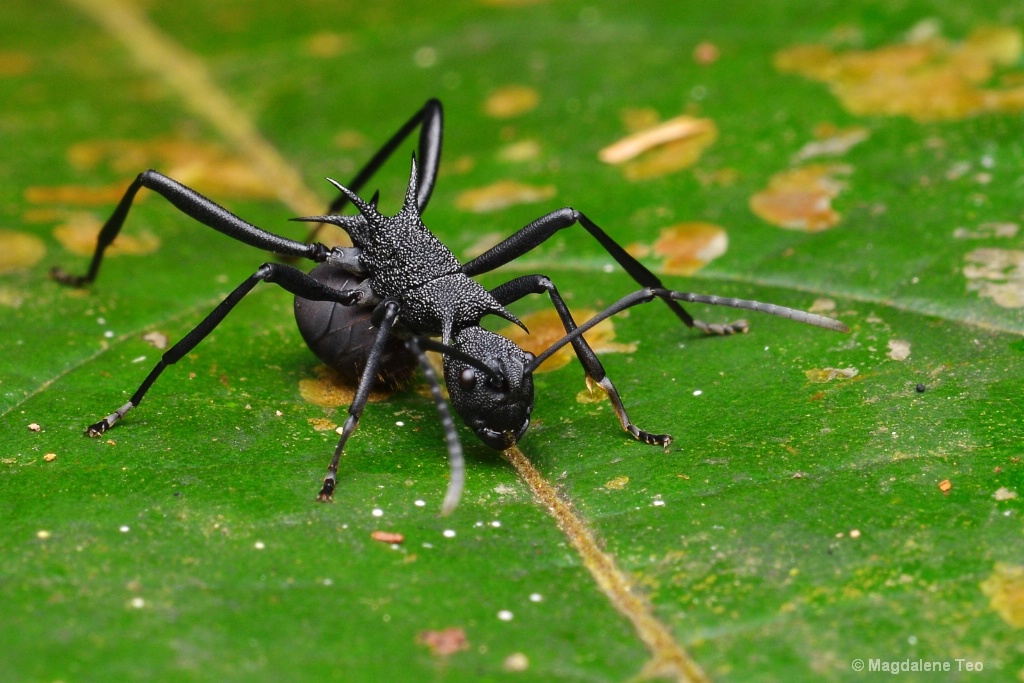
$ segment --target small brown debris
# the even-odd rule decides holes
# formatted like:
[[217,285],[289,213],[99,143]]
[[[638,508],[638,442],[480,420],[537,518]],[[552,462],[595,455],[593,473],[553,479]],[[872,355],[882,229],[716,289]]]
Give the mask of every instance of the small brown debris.
[[371,539],[382,543],[391,544],[400,544],[404,542],[405,538],[403,534],[395,532],[391,532],[380,530],[376,530],[371,533]]
[[713,43],[705,41],[695,46],[693,53],[693,58],[696,63],[700,65],[709,65],[715,63],[720,58],[720,49]]
[[495,118],[504,119],[516,117],[531,111],[537,107],[540,101],[540,95],[536,90],[527,86],[517,85],[509,85],[498,89],[490,94],[486,100],[483,108],[486,115]]
[[490,185],[464,191],[457,196],[455,203],[456,207],[461,210],[477,213],[486,213],[495,211],[519,204],[539,202],[553,198],[557,192],[554,185],[537,186],[524,184],[514,181],[505,180],[496,182]]
[[949,479],[945,479],[938,483],[938,489],[944,493],[948,493],[952,489],[953,485]]
[[43,460],[46,462],[51,462],[55,460],[57,458],[57,454],[53,453],[48,453],[43,456]]
[[416,639],[417,643],[427,646],[431,651],[431,655],[445,657],[470,648],[470,644],[463,629],[458,627],[450,627],[439,630],[429,630],[419,633]]

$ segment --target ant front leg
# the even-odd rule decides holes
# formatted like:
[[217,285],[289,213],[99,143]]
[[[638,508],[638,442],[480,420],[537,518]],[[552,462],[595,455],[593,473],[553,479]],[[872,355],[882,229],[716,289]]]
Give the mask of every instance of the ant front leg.
[[[594,385],[600,387],[608,396],[623,429],[630,433],[634,438],[647,444],[668,447],[673,440],[670,434],[655,434],[639,429],[630,419],[618,392],[595,353],[581,333],[570,342],[585,371],[588,388],[592,390]],[[578,328],[567,306],[552,281],[544,275],[527,275],[515,279],[494,289],[491,293],[503,306],[531,294],[548,294],[568,335]]]
[[340,460],[345,445],[357,426],[366,405],[377,376],[378,367],[393,326],[399,314],[399,306],[394,300],[385,300],[374,311],[372,323],[377,329],[377,335],[369,353],[354,398],[348,409],[348,417],[343,426],[341,435],[322,486],[317,498],[318,502],[331,502],[336,487],[337,473]]
[[[561,230],[578,224],[588,231],[637,283],[650,289],[664,289],[664,285],[658,277],[614,240],[602,229],[584,214],[571,208],[566,207],[539,218],[475,259],[463,265],[462,272],[472,276],[491,271],[516,259],[537,247]],[[687,327],[694,327],[710,335],[728,335],[745,332],[749,329],[745,320],[724,324],[710,324],[692,317],[675,300],[664,300],[668,306]]]

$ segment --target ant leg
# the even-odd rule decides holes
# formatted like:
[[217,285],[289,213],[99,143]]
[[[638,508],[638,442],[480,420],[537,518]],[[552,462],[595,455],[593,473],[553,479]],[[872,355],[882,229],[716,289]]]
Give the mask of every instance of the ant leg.
[[[426,207],[436,183],[441,152],[443,131],[443,112],[441,102],[432,98],[425,103],[374,155],[346,186],[354,193],[358,193],[363,186],[379,169],[409,135],[420,125],[420,131],[417,155],[420,167],[417,190],[417,204],[421,213]],[[343,194],[333,200],[326,214],[338,214],[349,202],[349,198]],[[318,228],[309,235],[308,241],[312,241]]]
[[121,229],[139,189],[146,188],[156,192],[185,214],[201,223],[241,242],[281,255],[307,258],[318,263],[326,260],[329,250],[320,243],[308,244],[293,240],[268,232],[249,223],[192,189],[154,170],[148,170],[138,175],[129,187],[113,213],[101,229],[88,272],[84,275],[71,275],[58,268],[51,270],[51,277],[60,283],[77,287],[92,283],[97,275],[106,249],[115,240]]
[[548,358],[567,344],[574,344],[577,339],[601,322],[631,307],[647,303],[656,298],[702,304],[724,306],[753,311],[784,318],[805,324],[842,333],[849,333],[849,328],[839,320],[816,314],[777,305],[748,300],[690,293],[663,289],[646,288],[629,294],[578,326],[531,361],[524,372],[533,372]]
[[159,361],[128,401],[116,411],[86,429],[84,434],[94,437],[99,436],[119,422],[128,412],[139,405],[152,385],[167,367],[174,364],[190,352],[219,325],[232,309],[261,281],[274,282],[290,292],[311,300],[328,301],[337,301],[345,293],[330,288],[293,267],[281,264],[267,263],[260,267],[256,272],[237,287],[205,318],[183,338],[164,353]]
[[447,403],[442,392],[440,382],[435,372],[417,338],[413,337],[407,341],[408,347],[416,356],[430,387],[430,390],[439,414],[447,445],[450,467],[450,479],[441,510],[441,515],[446,515],[453,511],[460,499],[464,484],[464,461],[461,443]]
[[[570,340],[574,350],[585,370],[588,389],[593,390],[594,385],[600,387],[608,396],[623,429],[630,433],[634,438],[647,444],[668,447],[673,439],[669,434],[655,434],[639,429],[630,419],[618,392],[597,356],[581,333]],[[568,335],[576,330],[577,326],[567,306],[552,281],[544,275],[528,275],[517,278],[494,289],[491,293],[498,302],[505,305],[531,294],[548,294]]]
[[356,428],[367,403],[371,391],[376,380],[377,369],[386,343],[399,312],[399,305],[391,300],[386,300],[375,309],[371,323],[377,328],[377,335],[369,353],[354,398],[348,409],[348,417],[343,426],[341,435],[322,486],[317,498],[319,502],[331,502],[336,486],[337,472],[341,456],[345,445]]
[[[664,285],[658,277],[634,257],[584,214],[571,208],[567,207],[538,218],[483,254],[462,266],[462,272],[470,276],[490,271],[514,260],[535,248],[553,236],[558,231],[578,224],[588,231],[637,283],[644,287],[655,289],[664,289]],[[687,327],[695,327],[707,334],[726,335],[749,330],[746,321],[740,320],[723,325],[707,323],[693,318],[674,300],[665,299],[666,304]]]

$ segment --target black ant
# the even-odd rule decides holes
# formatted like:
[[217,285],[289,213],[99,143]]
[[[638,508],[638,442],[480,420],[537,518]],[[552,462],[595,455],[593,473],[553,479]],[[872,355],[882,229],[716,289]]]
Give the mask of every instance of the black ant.
[[[584,214],[568,206],[538,218],[480,256],[463,264],[425,227],[421,219],[437,179],[442,140],[441,102],[431,99],[395,133],[346,187],[330,180],[340,193],[325,215],[293,220],[336,225],[348,234],[354,246],[328,248],[319,242],[291,240],[254,226],[191,189],[151,169],[136,177],[101,230],[88,273],[75,277],[55,268],[51,277],[66,285],[83,286],[95,280],[105,251],[118,235],[138,191],[144,187],[160,194],[186,215],[245,244],[286,257],[301,257],[320,264],[308,274],[285,263],[264,263],[179,342],[168,349],[126,404],[85,430],[88,436],[100,436],[136,407],[165,368],[183,358],[223,320],[239,301],[260,282],[273,282],[295,295],[296,318],[303,337],[320,359],[359,384],[317,500],[332,500],[340,457],[360,418],[374,384],[399,385],[420,367],[429,383],[446,438],[451,474],[441,513],[451,512],[460,498],[465,474],[461,445],[438,380],[424,353],[427,349],[442,353],[445,383],[455,410],[485,444],[500,451],[516,444],[528,430],[534,403],[533,373],[548,356],[570,343],[586,372],[587,381],[606,392],[623,429],[645,444],[669,446],[671,436],[643,431],[631,421],[615,387],[582,334],[601,321],[629,307],[661,299],[684,324],[718,336],[747,331],[746,321],[709,325],[690,316],[678,302],[683,301],[753,310],[837,331],[849,331],[840,321],[772,304],[673,291]],[[521,276],[489,291],[471,278],[507,264],[545,242],[558,231],[578,224],[588,232],[642,288],[578,326],[552,280],[538,274]],[[548,294],[567,334],[537,357],[505,338],[480,326],[481,319],[492,314],[524,327],[506,306],[532,294]],[[376,194],[368,203],[356,194],[394,151],[418,127],[419,143],[402,209],[396,216],[379,214]],[[339,215],[349,202],[359,211],[354,215]]]

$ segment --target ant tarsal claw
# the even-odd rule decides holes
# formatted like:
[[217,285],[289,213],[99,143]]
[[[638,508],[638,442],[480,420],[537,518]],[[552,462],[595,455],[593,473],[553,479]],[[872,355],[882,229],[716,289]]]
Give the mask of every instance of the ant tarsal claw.
[[335,474],[332,470],[325,478],[321,489],[317,497],[317,502],[333,502],[333,496],[336,486],[336,479]]
[[86,428],[84,435],[91,437],[99,437],[110,428],[110,425],[105,417],[104,419]]

